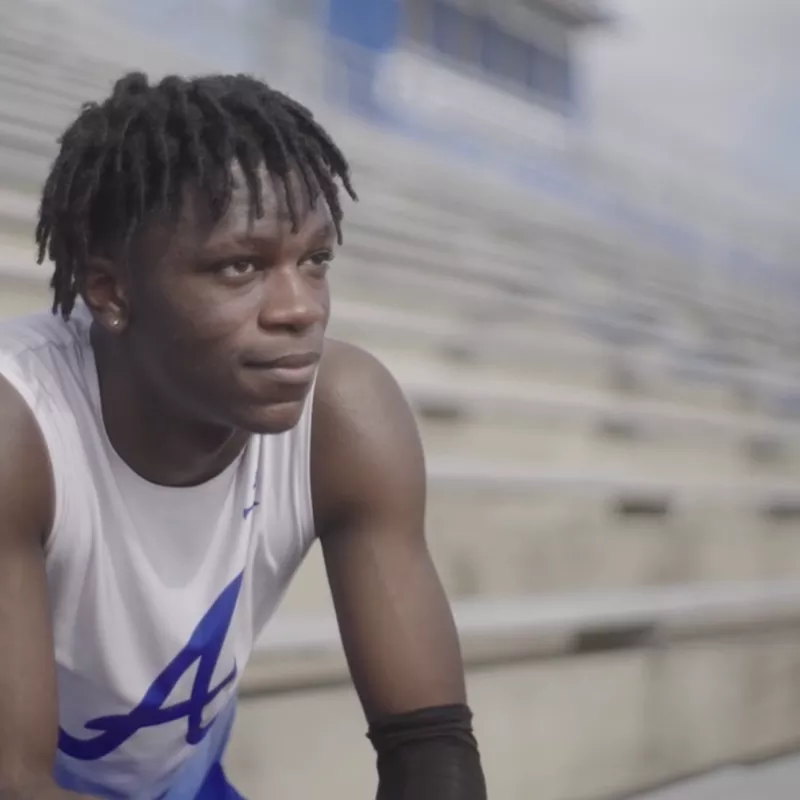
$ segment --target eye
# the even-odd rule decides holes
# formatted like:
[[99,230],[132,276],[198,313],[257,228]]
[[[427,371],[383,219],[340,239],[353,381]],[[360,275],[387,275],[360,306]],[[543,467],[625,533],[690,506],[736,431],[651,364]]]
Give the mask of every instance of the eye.
[[333,251],[328,250],[323,250],[315,253],[308,257],[305,263],[309,265],[314,273],[323,275],[327,272],[334,257]]
[[329,263],[333,260],[334,254],[329,250],[325,250],[319,252],[312,255],[309,260],[313,263],[320,265],[324,264]]
[[218,273],[225,279],[235,280],[248,277],[257,271],[257,267],[253,262],[246,259],[241,259],[221,265]]

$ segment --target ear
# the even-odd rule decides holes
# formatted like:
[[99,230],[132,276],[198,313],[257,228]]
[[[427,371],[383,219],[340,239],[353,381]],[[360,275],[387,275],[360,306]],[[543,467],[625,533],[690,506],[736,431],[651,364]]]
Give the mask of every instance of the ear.
[[86,264],[83,280],[82,293],[85,301],[91,311],[96,322],[111,332],[118,333],[124,331],[130,321],[129,294],[124,270],[108,258],[90,257]]

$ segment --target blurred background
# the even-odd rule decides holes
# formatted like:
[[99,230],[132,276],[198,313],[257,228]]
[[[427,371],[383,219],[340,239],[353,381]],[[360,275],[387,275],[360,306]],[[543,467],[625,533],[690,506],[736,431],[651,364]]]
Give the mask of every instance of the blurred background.
[[[151,74],[250,71],[312,107],[350,158],[362,203],[346,208],[345,246],[331,275],[336,299],[331,334],[365,345],[391,366],[417,412],[429,459],[429,541],[459,621],[477,727],[493,800],[610,800],[658,790],[651,798],[797,798],[800,782],[800,660],[800,338],[798,257],[800,4],[790,0],[1,0],[0,22],[0,314],[46,307],[48,268],[35,266],[31,232],[40,190],[60,133],[84,101],[103,98],[116,76],[133,67]],[[243,703],[227,766],[250,798],[350,800],[375,796],[373,756],[342,658],[319,553],[314,550],[261,644],[243,684]]]

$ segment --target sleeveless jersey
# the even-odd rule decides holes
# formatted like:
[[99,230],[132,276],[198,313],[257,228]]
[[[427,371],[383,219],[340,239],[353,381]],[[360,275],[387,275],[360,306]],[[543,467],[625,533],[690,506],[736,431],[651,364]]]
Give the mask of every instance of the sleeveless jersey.
[[309,470],[311,423],[311,395],[297,427],[279,436],[253,436],[239,459],[211,481],[193,488],[170,488],[148,483],[125,464],[110,445],[103,422],[95,361],[89,335],[91,316],[80,304],[69,323],[45,313],[0,323],[0,372],[28,403],[40,427],[53,468],[56,518],[45,549],[58,680],[59,732],[56,778],[63,787],[107,798],[195,798],[211,767],[219,761],[231,725],[237,683],[257,639],[314,539]]

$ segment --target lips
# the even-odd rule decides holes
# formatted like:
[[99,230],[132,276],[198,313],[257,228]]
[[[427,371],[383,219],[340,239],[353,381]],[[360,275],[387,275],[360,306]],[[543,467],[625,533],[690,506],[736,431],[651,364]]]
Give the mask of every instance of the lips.
[[246,368],[254,375],[261,375],[272,383],[292,385],[307,385],[313,380],[320,358],[318,353],[296,353],[269,360],[257,361],[253,360],[245,363]]
[[315,366],[318,364],[320,358],[319,354],[311,352],[306,353],[288,354],[275,359],[259,361],[254,360],[245,363],[249,368],[269,370],[278,369],[303,369]]

